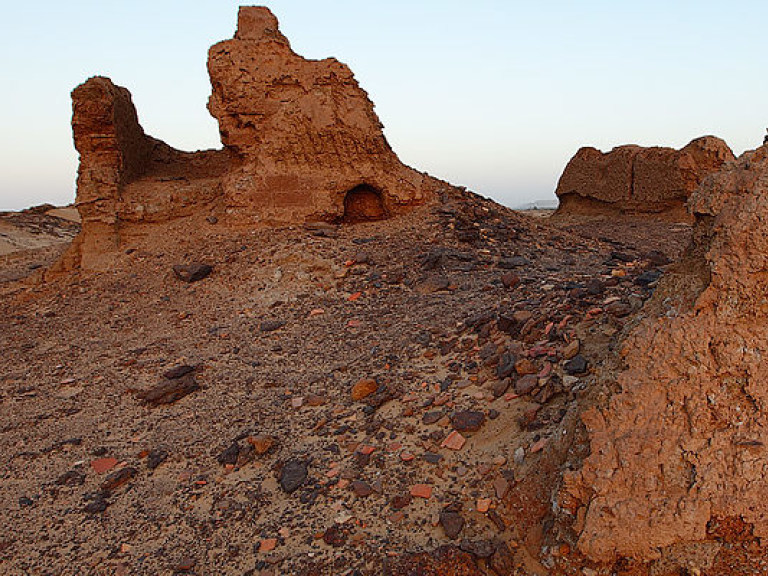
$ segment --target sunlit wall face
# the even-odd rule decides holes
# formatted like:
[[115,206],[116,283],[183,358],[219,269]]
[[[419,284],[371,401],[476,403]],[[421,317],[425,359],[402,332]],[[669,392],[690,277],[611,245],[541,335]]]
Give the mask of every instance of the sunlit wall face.
[[[310,59],[334,56],[349,64],[375,103],[391,144],[406,163],[512,206],[551,197],[566,161],[584,144],[606,149],[626,143],[680,147],[701,134],[715,134],[725,139],[737,153],[760,144],[768,118],[768,81],[763,58],[768,51],[768,3],[757,1],[711,2],[706,0],[669,2],[554,1],[549,2],[393,0],[381,4],[340,0],[330,3],[287,0],[268,2],[296,51]],[[5,80],[0,96],[0,209],[16,209],[42,202],[65,203],[73,200],[77,158],[71,142],[69,91],[92,74],[106,75],[131,90],[145,131],[185,150],[219,146],[216,124],[205,109],[209,88],[205,65],[209,45],[233,35],[238,2],[220,1],[55,2],[44,0],[5,7],[0,50]]]

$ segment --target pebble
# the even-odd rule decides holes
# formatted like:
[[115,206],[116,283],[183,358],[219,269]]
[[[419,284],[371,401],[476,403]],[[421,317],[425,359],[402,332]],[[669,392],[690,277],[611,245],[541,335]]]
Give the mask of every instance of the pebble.
[[574,357],[579,353],[580,349],[580,340],[572,340],[563,350],[563,357],[568,360],[572,359]]
[[493,486],[497,498],[502,499],[507,493],[509,489],[509,483],[506,478],[501,476],[497,476],[493,482]]
[[538,378],[532,374],[528,374],[519,379],[515,383],[515,392],[520,395],[529,394],[538,384]]
[[524,462],[525,456],[525,449],[521,446],[516,449],[513,455],[513,460],[515,464],[520,465]]
[[447,448],[458,451],[462,449],[466,441],[466,440],[458,431],[454,430],[445,438],[441,444],[441,447]]
[[259,435],[255,436],[249,436],[246,441],[254,448],[254,452],[258,455],[263,455],[269,452],[276,444],[276,440],[274,437],[266,435]]
[[106,457],[91,461],[90,465],[94,470],[97,474],[102,474],[108,471],[113,468],[118,464],[118,460],[112,457]]
[[583,374],[587,372],[588,365],[588,361],[580,353],[564,364],[564,369],[568,375],[576,375]]
[[410,492],[411,496],[426,499],[430,499],[432,495],[432,486],[428,484],[416,484],[411,487]]
[[308,467],[306,462],[296,459],[292,459],[287,461],[280,472],[279,481],[281,487],[285,492],[290,494],[303,485],[307,478],[308,474]]
[[492,502],[491,498],[481,498],[476,501],[476,511],[483,513],[488,512],[488,511]]
[[363,498],[368,496],[373,493],[373,489],[365,481],[356,480],[351,483],[350,487],[356,496]]
[[477,411],[464,410],[459,412],[454,413],[451,417],[451,423],[455,430],[462,432],[478,432],[485,422],[486,417],[484,413]]
[[259,328],[260,332],[272,332],[277,330],[285,326],[286,322],[281,320],[268,320],[260,323]]
[[439,411],[434,411],[432,412],[426,412],[422,417],[422,423],[426,425],[430,425],[435,423],[439,421],[443,417],[443,413]]
[[439,518],[439,522],[448,538],[453,540],[457,539],[464,526],[465,520],[458,511],[450,508],[446,508],[440,512]]
[[378,388],[378,385],[376,381],[372,379],[364,379],[359,381],[353,386],[351,394],[353,401],[359,401],[377,392]]
[[213,270],[213,267],[207,264],[199,263],[192,263],[187,265],[174,265],[172,269],[177,278],[187,283],[191,283],[199,281],[205,278],[211,274]]
[[138,473],[137,469],[130,467],[126,467],[118,470],[109,475],[103,482],[100,487],[101,491],[106,493],[113,492],[134,478]]

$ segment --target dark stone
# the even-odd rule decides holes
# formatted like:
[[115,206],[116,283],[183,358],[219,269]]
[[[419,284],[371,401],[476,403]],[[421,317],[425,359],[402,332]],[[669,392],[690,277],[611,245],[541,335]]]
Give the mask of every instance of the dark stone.
[[323,536],[323,541],[327,544],[334,547],[339,547],[343,546],[346,542],[347,538],[346,533],[339,527],[334,525],[326,530]]
[[425,452],[422,457],[426,462],[433,464],[438,464],[442,460],[443,456],[439,454],[430,452]]
[[364,481],[357,480],[350,483],[350,488],[356,496],[363,498],[368,496],[373,493],[373,489]]
[[564,364],[564,370],[570,375],[578,375],[583,374],[587,372],[588,365],[588,361],[580,354],[579,354]]
[[196,559],[189,557],[184,557],[176,563],[174,569],[178,572],[189,572],[193,570],[196,565]]
[[56,480],[55,484],[59,485],[72,486],[77,486],[81,485],[85,483],[86,477],[84,473],[78,470],[70,470],[65,473]]
[[403,494],[405,495],[400,495],[393,497],[389,505],[394,509],[398,510],[402,509],[406,507],[410,504],[412,500],[412,496],[409,494]]
[[632,311],[632,307],[628,303],[621,301],[615,301],[608,304],[605,308],[606,312],[607,312],[613,316],[620,318],[629,315]]
[[613,260],[625,263],[628,263],[634,261],[634,259],[631,255],[621,252],[615,251],[610,253],[610,258]]
[[515,274],[510,272],[502,275],[500,279],[505,288],[512,289],[516,287],[520,282],[520,278]]
[[649,270],[637,276],[634,280],[634,284],[639,285],[637,286],[647,287],[654,283],[658,281],[662,274],[661,270],[655,269]]
[[150,470],[154,470],[164,462],[168,457],[168,452],[162,449],[154,449],[149,452],[147,459],[147,465]]
[[124,467],[110,474],[102,483],[100,488],[102,492],[107,493],[113,492],[134,478],[139,473],[134,467]]
[[286,323],[285,321],[277,320],[269,320],[260,323],[259,328],[260,332],[272,332],[277,330],[283,327]]
[[426,412],[422,417],[422,423],[426,425],[430,425],[435,423],[439,421],[443,416],[443,412],[439,411],[434,411],[432,412]]
[[494,381],[491,386],[491,391],[494,397],[498,398],[502,396],[506,393],[509,388],[510,384],[510,379],[506,378],[505,379],[499,380]]
[[602,295],[605,291],[605,286],[604,282],[598,279],[594,278],[587,282],[585,289],[588,294],[593,296],[597,296]]
[[137,397],[145,403],[155,406],[171,404],[188,395],[196,391],[200,388],[195,379],[193,373],[189,373],[184,376],[171,380],[166,380],[152,389],[137,393]]
[[308,467],[306,462],[295,459],[287,460],[280,473],[279,480],[281,488],[289,494],[295,491],[304,484],[308,476]]
[[18,499],[19,506],[22,507],[30,507],[34,505],[34,501],[26,496],[23,496]]
[[498,265],[499,268],[509,269],[526,266],[530,264],[529,260],[523,257],[519,256],[508,258],[503,258],[499,260]]
[[659,251],[654,250],[649,252],[644,255],[644,257],[651,265],[656,266],[664,266],[670,264],[671,260],[663,253]]
[[515,382],[515,392],[520,395],[529,394],[538,384],[538,379],[536,375],[532,374],[529,374],[522,377]]
[[108,502],[102,495],[98,494],[90,499],[89,503],[84,507],[84,511],[89,514],[97,514],[102,512],[106,510],[108,506]]
[[188,365],[179,365],[175,367],[170,369],[163,373],[163,377],[170,380],[178,379],[189,374],[195,370],[195,367]]
[[462,432],[478,432],[485,422],[486,418],[485,414],[483,412],[466,410],[455,413],[451,416],[451,422],[455,430]]
[[223,451],[218,455],[217,460],[220,465],[234,465],[237,463],[240,452],[240,448],[239,443],[236,441],[231,444]]
[[488,418],[491,420],[495,420],[496,419],[500,416],[500,412],[499,411],[495,409],[491,409],[488,414]]
[[188,265],[177,265],[173,266],[173,271],[180,280],[190,283],[204,279],[213,272],[213,267],[207,264],[197,263],[193,263]]
[[439,520],[447,537],[450,539],[455,540],[459,535],[464,526],[465,521],[459,512],[451,508],[446,508],[440,512]]
[[485,539],[479,540],[473,540],[463,539],[460,544],[460,549],[476,556],[476,557],[485,559],[490,557],[494,554],[496,547],[494,543],[490,540]]
[[506,352],[501,355],[497,369],[497,377],[501,380],[509,377],[514,371],[515,366],[517,358],[510,352]]

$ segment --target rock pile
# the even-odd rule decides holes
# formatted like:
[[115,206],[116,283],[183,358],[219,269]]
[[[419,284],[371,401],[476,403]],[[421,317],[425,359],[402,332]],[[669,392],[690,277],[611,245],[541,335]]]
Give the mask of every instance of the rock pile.
[[686,201],[705,176],[719,170],[723,163],[734,159],[733,153],[725,142],[713,136],[705,136],[694,140],[680,150],[662,147],[645,148],[633,145],[620,146],[607,153],[588,147],[581,148],[569,162],[560,178],[556,191],[560,201],[559,214],[651,213],[685,221],[689,219],[685,206]]
[[379,220],[432,200],[446,184],[403,165],[387,143],[371,102],[347,66],[334,59],[310,61],[293,52],[287,39],[279,32],[277,18],[265,7],[241,7],[236,37],[211,47],[208,64],[213,89],[208,108],[218,121],[224,149],[191,153],[181,152],[144,133],[128,91],[103,77],[93,77],[72,91],[74,143],[80,155],[77,201],[84,229],[64,263],[64,267],[103,268],[109,264],[109,254],[125,246],[127,239],[146,232],[138,226],[150,223],[163,223],[183,217],[217,224],[222,217],[228,225],[284,225],[318,221],[351,222]]

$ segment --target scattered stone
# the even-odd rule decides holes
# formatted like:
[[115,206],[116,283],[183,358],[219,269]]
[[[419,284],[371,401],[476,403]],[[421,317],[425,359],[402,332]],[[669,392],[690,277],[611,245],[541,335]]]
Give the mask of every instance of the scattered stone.
[[147,459],[147,465],[150,470],[154,470],[162,464],[168,457],[168,452],[162,449],[154,449],[149,452]]
[[490,558],[495,551],[496,547],[492,541],[487,539],[473,540],[464,539],[460,544],[460,549],[482,559]]
[[564,369],[568,375],[580,375],[586,373],[588,368],[588,361],[580,353],[564,364]]
[[492,383],[491,388],[491,392],[494,398],[498,398],[502,396],[506,393],[509,388],[510,384],[510,380],[509,378],[501,380],[496,380]]
[[481,513],[487,513],[490,508],[492,501],[490,498],[481,498],[476,501],[476,510]]
[[195,370],[195,367],[190,365],[178,365],[163,373],[163,378],[170,380],[178,379],[191,373]]
[[511,290],[515,288],[520,282],[520,278],[515,274],[510,272],[502,275],[501,277],[501,281],[504,287]]
[[272,332],[277,330],[285,326],[286,322],[281,320],[268,320],[260,323],[259,328],[260,332]]
[[277,442],[275,438],[268,435],[258,435],[256,436],[248,436],[247,441],[254,449],[255,454],[260,456],[266,454],[275,447]]
[[519,359],[515,364],[515,370],[518,375],[536,374],[539,370],[534,363],[534,362],[527,358]]
[[662,274],[661,270],[655,269],[644,272],[637,276],[634,280],[634,284],[644,287],[648,287],[658,281]]
[[510,376],[514,372],[515,366],[517,360],[513,354],[509,352],[505,352],[500,358],[498,367],[497,368],[497,375],[498,379],[502,380]]
[[65,486],[77,486],[85,484],[86,477],[84,473],[78,470],[70,470],[65,473],[56,480],[54,484]]
[[510,487],[508,480],[502,476],[497,476],[493,482],[493,487],[495,491],[497,499],[501,499],[505,497]]
[[426,499],[430,499],[432,495],[432,486],[428,484],[416,484],[411,487],[410,492],[411,496]]
[[441,444],[441,447],[448,448],[457,451],[462,449],[466,441],[466,440],[458,431],[454,430],[445,438]]
[[422,423],[426,425],[430,425],[435,423],[439,421],[443,416],[443,412],[438,411],[429,412],[425,413],[422,417]]
[[425,461],[431,464],[437,464],[441,461],[443,457],[442,455],[430,452],[426,452],[422,457]]
[[412,502],[412,497],[409,493],[404,495],[398,495],[392,498],[390,505],[393,509],[399,510],[405,508]]
[[26,496],[23,496],[18,499],[19,506],[22,507],[29,507],[34,505],[34,501]]
[[334,547],[341,547],[346,543],[347,537],[346,533],[342,527],[335,525],[333,525],[326,530],[323,535],[323,541],[327,544]]
[[124,467],[110,474],[103,482],[100,487],[102,492],[107,493],[113,492],[134,478],[139,473],[134,467]]
[[228,465],[234,465],[237,463],[240,452],[240,444],[236,441],[230,444],[225,450],[221,452],[217,458],[218,463],[223,466]]
[[154,407],[171,404],[192,393],[200,389],[200,387],[195,378],[193,373],[187,373],[186,375],[172,380],[166,380],[160,384],[148,390],[138,392],[137,397],[144,402]]
[[174,569],[179,572],[191,572],[196,565],[196,559],[189,557],[184,557],[178,561],[175,566]]
[[305,482],[308,476],[308,466],[306,462],[296,459],[291,459],[286,462],[280,471],[279,482],[282,489],[287,493],[292,493],[302,486]]
[[191,283],[199,281],[205,278],[211,274],[213,270],[213,267],[207,264],[197,263],[193,263],[188,265],[174,265],[172,269],[177,278],[187,283]]
[[605,291],[606,287],[604,282],[596,278],[594,278],[589,280],[586,284],[585,289],[588,294],[593,296],[597,296],[602,295]]
[[530,374],[518,379],[515,383],[515,392],[519,395],[525,395],[530,393],[538,384],[538,379],[536,375]]
[[351,394],[353,401],[359,401],[371,395],[376,393],[379,387],[376,381],[372,379],[364,379],[359,381],[353,386]]
[[563,357],[568,360],[572,358],[577,355],[580,349],[580,340],[573,340],[563,349]]
[[276,547],[278,543],[278,538],[268,538],[261,541],[259,545],[259,553],[267,553],[273,551]]
[[102,474],[108,471],[113,468],[118,464],[118,460],[113,457],[104,457],[91,461],[90,465],[97,474]]
[[477,432],[484,425],[486,418],[485,414],[481,412],[465,410],[455,413],[451,416],[451,423],[456,431],[461,432]]
[[373,493],[373,489],[365,481],[356,480],[351,483],[350,486],[355,495],[361,498],[367,497]]
[[452,507],[448,507],[440,512],[439,517],[439,521],[447,537],[453,540],[457,539],[464,526],[465,521],[460,512]]
[[89,514],[97,514],[105,511],[108,507],[108,503],[102,494],[97,494],[92,496],[89,501],[84,508],[84,511]]

